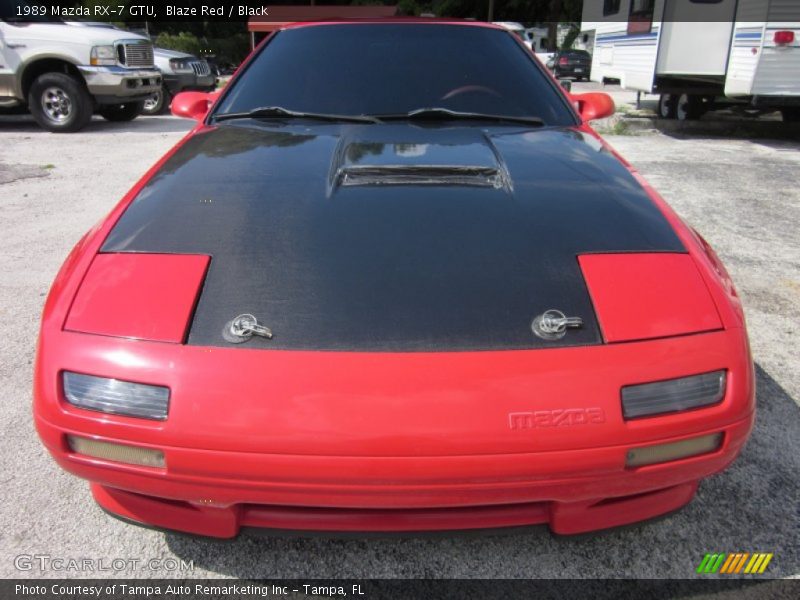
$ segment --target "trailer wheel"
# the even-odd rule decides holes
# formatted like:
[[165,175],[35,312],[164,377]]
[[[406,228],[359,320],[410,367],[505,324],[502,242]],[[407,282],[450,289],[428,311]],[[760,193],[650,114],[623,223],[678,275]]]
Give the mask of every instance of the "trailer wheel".
[[687,120],[698,120],[706,111],[704,100],[702,96],[687,94],[683,94],[678,98],[676,114],[677,118],[682,121]]
[[800,107],[789,107],[781,110],[783,118],[783,121],[788,123],[793,122],[800,122]]
[[661,94],[658,103],[658,114],[661,119],[673,119],[676,117],[677,107],[677,97],[671,94]]

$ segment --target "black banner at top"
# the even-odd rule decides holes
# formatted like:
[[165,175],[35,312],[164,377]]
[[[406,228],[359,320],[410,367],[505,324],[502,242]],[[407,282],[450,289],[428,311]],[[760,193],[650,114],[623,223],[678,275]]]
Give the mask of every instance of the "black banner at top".
[[92,0],[71,2],[67,1],[0,0],[0,16],[7,21],[94,21],[107,22],[207,21],[211,20],[230,21],[245,21],[252,17],[269,18],[269,7],[261,0],[250,1],[246,0],[229,1],[223,0],[173,0],[166,2],[152,2],[132,0]]
[[[273,4],[266,0],[171,0],[155,2],[144,0],[67,0],[56,1],[18,0],[0,0],[0,18],[11,23],[46,21],[91,21],[123,23],[199,21],[224,21],[245,22],[251,20],[274,22],[344,19],[376,18],[422,14],[432,17],[430,0],[375,0],[368,2],[361,0],[284,0]],[[743,4],[735,0],[585,0],[581,2],[552,2],[548,0],[452,0],[442,5],[443,12],[434,16],[478,20],[515,21],[526,25],[554,23],[603,22],[649,23],[656,22],[710,22],[763,21],[800,22],[800,2],[788,4],[779,0],[761,0],[758,11],[753,11],[752,4]]]

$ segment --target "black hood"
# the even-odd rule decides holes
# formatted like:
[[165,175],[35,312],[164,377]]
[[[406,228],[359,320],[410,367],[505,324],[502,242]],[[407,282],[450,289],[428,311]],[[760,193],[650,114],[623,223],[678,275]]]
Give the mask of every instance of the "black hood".
[[[274,331],[274,339],[252,339],[244,347],[297,349],[429,351],[511,349],[597,344],[603,342],[576,256],[585,252],[685,252],[669,224],[624,166],[590,136],[569,129],[381,124],[282,124],[267,120],[231,122],[193,136],[174,154],[135,199],[107,238],[102,251],[207,254],[213,258],[188,337],[188,344],[226,346],[223,326],[239,314],[251,313]],[[584,326],[553,342],[540,339],[531,332],[531,320],[549,308],[583,318]]]

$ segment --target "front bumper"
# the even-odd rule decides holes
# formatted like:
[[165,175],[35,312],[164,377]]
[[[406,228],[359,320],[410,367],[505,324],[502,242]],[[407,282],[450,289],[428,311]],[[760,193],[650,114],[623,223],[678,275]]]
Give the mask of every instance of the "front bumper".
[[161,74],[157,69],[129,69],[116,66],[79,66],[78,68],[86,82],[88,90],[99,104],[113,104],[134,101],[144,99],[160,89],[162,81]]
[[[382,354],[298,352],[211,348],[118,339],[63,331],[40,340],[34,397],[37,429],[46,447],[64,469],[92,481],[95,498],[109,511],[149,525],[218,537],[233,537],[241,527],[373,531],[481,528],[546,523],[557,533],[575,533],[630,523],[673,511],[689,501],[699,480],[725,468],[738,455],[752,428],[754,409],[752,366],[743,330],[734,329],[653,341],[548,350],[495,352]],[[63,369],[167,386],[173,391],[169,419],[160,423],[79,410],[63,401],[59,373]],[[618,393],[622,385],[721,369],[728,368],[728,387],[722,403],[701,410],[624,422]],[[75,454],[66,445],[67,434],[156,448],[164,452],[167,467],[160,469],[122,465]],[[625,468],[625,457],[629,449],[722,432],[722,447],[709,454],[647,467]],[[552,414],[568,407],[578,418],[523,428],[511,416],[533,410]],[[588,408],[603,415],[601,422],[588,422],[580,416]]]
[[573,534],[633,523],[677,510],[692,499],[699,480],[726,468],[740,452],[753,426],[752,416],[720,430],[724,435],[723,445],[714,453],[652,466],[628,469],[624,466],[628,446],[612,446],[581,451],[444,457],[356,457],[269,455],[158,447],[168,456],[169,472],[143,467],[123,466],[70,453],[61,429],[38,419],[37,430],[59,464],[66,470],[91,481],[94,498],[107,511],[141,524],[213,537],[234,537],[242,527],[320,531],[411,531],[490,528],[547,524],[557,534]]
[[164,84],[172,96],[183,91],[203,91],[207,92],[216,90],[216,77],[212,74],[202,76],[191,73],[178,73],[170,74],[164,73],[163,78]]
[[559,66],[555,68],[556,76],[569,77],[584,77],[588,78],[590,75],[591,67],[575,66]]

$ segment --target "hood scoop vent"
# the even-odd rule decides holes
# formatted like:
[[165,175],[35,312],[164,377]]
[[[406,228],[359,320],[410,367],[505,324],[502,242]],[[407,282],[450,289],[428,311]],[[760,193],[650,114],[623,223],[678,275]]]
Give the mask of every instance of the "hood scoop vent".
[[447,185],[504,188],[508,188],[508,177],[501,169],[482,166],[454,165],[406,165],[401,164],[376,166],[366,165],[352,165],[338,169],[334,186],[403,185]]
[[332,156],[329,178],[329,192],[333,193],[338,187],[371,186],[456,186],[490,188],[513,191],[510,175],[496,148],[482,131],[463,130],[447,137],[447,142],[442,142],[442,133],[430,130],[400,129],[390,126],[370,126],[341,137]]

